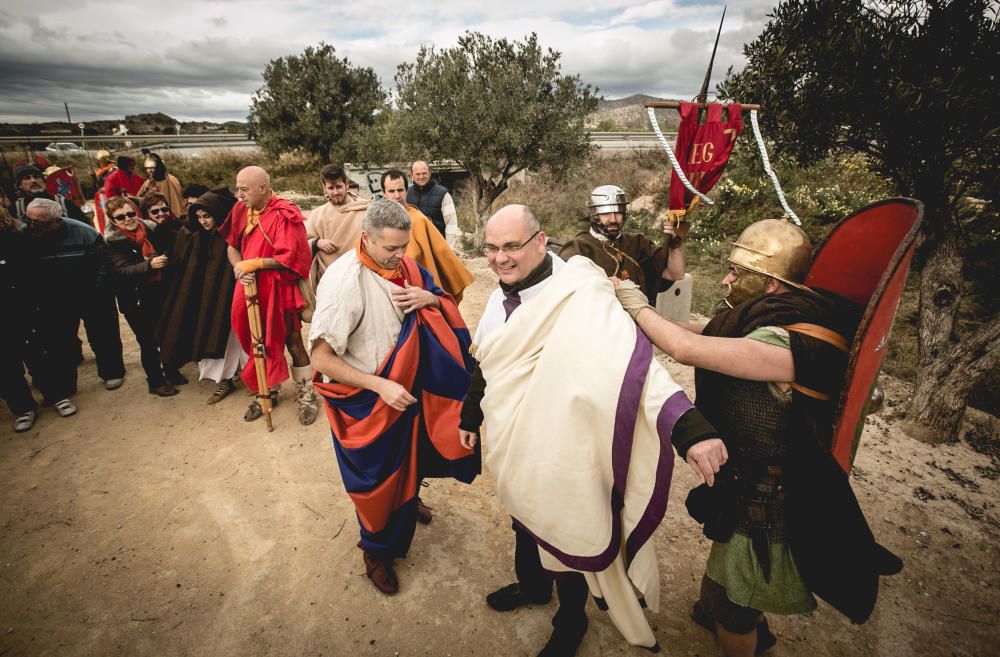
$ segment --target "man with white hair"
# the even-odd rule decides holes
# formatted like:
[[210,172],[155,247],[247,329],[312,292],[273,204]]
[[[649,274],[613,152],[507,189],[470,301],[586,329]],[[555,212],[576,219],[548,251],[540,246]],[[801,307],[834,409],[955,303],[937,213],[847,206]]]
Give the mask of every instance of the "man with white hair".
[[76,332],[87,302],[92,299],[108,274],[103,253],[103,239],[86,224],[62,216],[62,206],[54,200],[38,198],[28,203],[25,211],[26,233],[26,294],[33,300],[23,308],[27,327],[24,358],[34,385],[42,393],[45,405],[52,405],[61,416],[66,417],[76,414],[77,410],[70,398],[76,393],[78,347]]

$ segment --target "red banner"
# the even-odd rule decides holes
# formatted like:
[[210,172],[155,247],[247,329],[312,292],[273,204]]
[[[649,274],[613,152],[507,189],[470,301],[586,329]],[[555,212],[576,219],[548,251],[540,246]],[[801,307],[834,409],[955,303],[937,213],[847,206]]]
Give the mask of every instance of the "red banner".
[[[724,105],[716,103],[707,105],[705,123],[698,123],[699,107],[697,103],[686,102],[680,104],[679,111],[681,118],[675,149],[675,154],[682,169],[692,185],[702,193],[707,193],[721,177],[743,125],[741,104]],[[690,208],[694,195],[686,189],[677,174],[672,172],[669,190],[669,209],[672,214],[682,214]],[[724,109],[728,110],[726,122],[722,121]]]

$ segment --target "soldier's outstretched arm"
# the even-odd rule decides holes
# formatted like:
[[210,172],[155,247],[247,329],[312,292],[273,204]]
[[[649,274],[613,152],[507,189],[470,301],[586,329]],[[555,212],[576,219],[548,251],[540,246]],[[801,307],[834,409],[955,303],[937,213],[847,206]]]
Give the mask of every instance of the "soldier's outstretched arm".
[[616,287],[616,294],[623,306],[653,343],[680,363],[748,380],[774,382],[795,382],[794,360],[789,349],[744,338],[726,338],[701,335],[680,326],[660,316],[648,303],[643,292],[634,286],[622,283]]

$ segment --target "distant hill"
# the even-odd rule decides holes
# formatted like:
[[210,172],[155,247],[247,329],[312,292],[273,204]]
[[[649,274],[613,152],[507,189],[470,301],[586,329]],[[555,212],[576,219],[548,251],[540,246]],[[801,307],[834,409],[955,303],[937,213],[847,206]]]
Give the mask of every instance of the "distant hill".
[[[176,124],[180,123],[182,134],[246,133],[247,123],[234,121],[220,122],[198,121],[189,122],[177,120],[162,112],[131,115],[127,115],[122,119],[110,119],[85,122],[85,135],[90,136],[109,135],[123,122],[132,134],[176,134]],[[10,123],[0,123],[0,136],[52,135],[54,139],[58,137],[65,137],[68,142],[75,136],[79,136],[79,129],[74,125],[59,121],[18,124]]]
[[[598,110],[588,118],[587,127],[592,130],[606,132],[635,131],[651,131],[646,110],[643,106],[644,102],[672,100],[640,94],[635,94],[621,99],[599,101]],[[673,131],[679,124],[679,116],[675,110],[656,110],[657,116],[662,130]]]

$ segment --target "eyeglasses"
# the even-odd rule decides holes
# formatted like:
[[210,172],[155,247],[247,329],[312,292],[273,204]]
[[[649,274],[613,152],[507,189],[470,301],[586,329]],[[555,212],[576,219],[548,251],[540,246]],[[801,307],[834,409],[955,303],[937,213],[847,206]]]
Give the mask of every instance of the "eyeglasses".
[[133,211],[128,211],[121,214],[114,215],[113,214],[111,218],[116,221],[123,221],[126,217],[133,218],[137,216],[137,213]]
[[484,244],[481,250],[484,255],[488,257],[492,257],[497,255],[502,252],[504,253],[511,254],[519,251],[531,242],[537,235],[541,233],[539,229],[521,244],[510,244],[499,246],[488,244]]
[[149,213],[154,215],[163,214],[169,214],[170,210],[166,207],[155,207],[149,209]]

